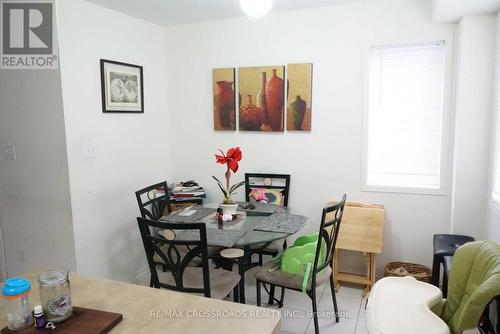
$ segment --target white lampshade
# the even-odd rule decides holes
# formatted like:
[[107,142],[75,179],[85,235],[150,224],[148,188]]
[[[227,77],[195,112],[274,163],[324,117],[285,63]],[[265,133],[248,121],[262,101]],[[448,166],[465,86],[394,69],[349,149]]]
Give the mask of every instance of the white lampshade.
[[273,0],[240,0],[240,4],[242,9],[245,13],[246,14],[251,17],[260,17],[264,16],[271,10],[272,6]]

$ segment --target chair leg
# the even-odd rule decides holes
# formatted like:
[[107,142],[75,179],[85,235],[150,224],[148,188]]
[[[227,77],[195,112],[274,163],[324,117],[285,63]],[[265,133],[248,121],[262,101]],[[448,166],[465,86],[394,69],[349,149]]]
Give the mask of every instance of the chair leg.
[[268,301],[268,305],[273,305],[274,303],[275,287],[275,285],[270,285],[269,297]]
[[439,288],[440,274],[440,261],[437,255],[434,255],[433,261],[432,272],[432,276],[431,283],[437,287]]
[[257,254],[259,255],[259,266],[263,266],[263,254],[261,253]]
[[154,286],[153,279],[153,278],[151,274],[150,281],[150,285],[148,286],[153,287]]
[[257,306],[261,306],[261,284],[260,280],[256,280],[256,290],[257,302]]
[[237,285],[233,288],[233,301],[237,303],[239,303],[239,284]]
[[335,288],[333,278],[333,274],[330,278],[330,286],[332,297],[334,309],[336,322],[338,323],[339,321],[339,315],[337,302],[336,297]]
[[310,297],[311,297],[312,301],[313,315],[314,324],[315,328],[315,334],[319,334],[319,326],[317,312],[317,311],[316,290],[314,285],[313,285]]
[[285,290],[285,288],[283,287],[281,287],[281,294],[279,304],[279,308],[282,308],[284,304]]
[[441,288],[442,292],[443,298],[445,298],[447,297],[448,287],[448,276],[446,272],[445,271],[443,277],[442,290]]

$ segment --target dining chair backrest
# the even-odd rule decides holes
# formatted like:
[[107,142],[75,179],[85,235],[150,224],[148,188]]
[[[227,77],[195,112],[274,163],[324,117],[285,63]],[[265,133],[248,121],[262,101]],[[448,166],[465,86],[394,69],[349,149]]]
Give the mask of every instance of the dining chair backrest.
[[140,211],[141,217],[146,218],[153,220],[159,220],[164,214],[165,208],[169,212],[171,211],[170,200],[167,183],[168,182],[164,181],[147,187],[135,192]]
[[[313,269],[313,283],[315,280],[316,274],[322,271],[327,266],[331,264],[333,258],[338,237],[347,195],[343,194],[342,200],[333,205],[327,207],[323,209],[319,231],[319,235]],[[319,264],[321,248],[326,244],[326,252],[323,260]]]
[[287,207],[289,198],[290,186],[290,174],[280,174],[258,173],[245,173],[245,191],[246,203],[251,201],[250,195],[254,189],[262,189],[267,191],[267,196],[275,196],[274,192],[275,193],[279,193],[283,196],[279,200],[281,206]]
[[[138,217],[137,219],[148,262],[151,271],[153,286],[159,288],[160,287],[182,292],[195,293],[203,293],[206,297],[210,297],[210,283],[208,259],[207,247],[206,226],[204,223],[169,223],[154,221]],[[201,259],[201,264],[198,266],[201,270],[203,277],[203,288],[199,288],[185,287],[183,283],[183,277],[185,270],[194,258]],[[166,265],[169,270],[169,281],[160,281],[154,258],[155,255],[159,256]],[[160,230],[157,237],[150,233],[151,230]],[[183,234],[183,237],[179,237],[178,234]]]

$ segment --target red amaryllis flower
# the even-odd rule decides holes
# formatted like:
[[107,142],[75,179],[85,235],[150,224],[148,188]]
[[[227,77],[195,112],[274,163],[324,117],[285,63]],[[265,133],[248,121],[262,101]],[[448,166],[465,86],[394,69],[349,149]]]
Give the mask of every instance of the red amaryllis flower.
[[224,151],[220,150],[221,154],[223,155],[215,155],[216,158],[216,162],[220,164],[227,164],[228,168],[232,170],[234,174],[235,173],[236,173],[239,167],[238,162],[241,161],[242,157],[242,153],[239,147],[234,147],[236,148],[230,148],[224,156]]

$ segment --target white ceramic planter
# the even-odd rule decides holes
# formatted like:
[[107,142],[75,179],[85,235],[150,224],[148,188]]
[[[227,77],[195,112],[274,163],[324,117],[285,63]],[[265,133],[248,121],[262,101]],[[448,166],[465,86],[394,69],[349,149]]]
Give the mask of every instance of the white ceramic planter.
[[224,215],[235,215],[237,211],[238,207],[238,204],[220,204],[219,207],[220,208],[222,209]]

